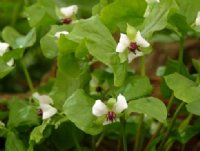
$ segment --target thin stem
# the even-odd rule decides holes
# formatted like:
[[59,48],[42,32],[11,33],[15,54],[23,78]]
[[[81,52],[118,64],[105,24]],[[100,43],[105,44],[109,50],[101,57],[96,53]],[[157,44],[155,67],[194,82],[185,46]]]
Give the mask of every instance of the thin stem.
[[78,151],[82,151],[78,140],[77,139],[76,135],[75,137],[75,132],[72,131],[72,135],[74,143],[75,143],[76,149]]
[[120,121],[121,121],[121,133],[123,141],[123,147],[124,151],[127,151],[127,146],[126,133],[126,129],[125,125],[126,125],[125,117],[122,117]]
[[141,58],[141,75],[144,76],[145,76],[145,69],[146,71],[145,66],[145,57],[143,55]]
[[182,37],[180,38],[179,47],[180,45],[179,52],[179,58],[178,58],[180,63],[183,63],[184,47],[184,37]]
[[98,147],[103,139],[105,135],[105,131],[103,131],[99,138],[96,142],[96,147]]
[[92,151],[95,151],[96,149],[95,140],[95,136],[92,136]]
[[[163,127],[163,123],[160,123],[157,130],[156,131],[154,135],[152,135],[152,136],[147,144],[146,149],[145,147],[145,151],[148,151],[151,144],[160,132]],[[170,110],[173,102],[174,96],[174,94],[172,94],[169,100],[167,106],[167,108],[168,114]]]
[[176,118],[181,110],[181,109],[185,104],[183,101],[178,107],[174,114],[170,123],[169,127],[168,127],[163,139],[162,140],[162,141],[158,149],[158,151],[162,151],[162,149],[166,141],[167,137],[168,137],[171,130],[173,126],[176,119]]
[[32,81],[28,71],[24,64],[22,60],[21,61],[21,65],[26,78],[29,88],[30,89],[33,94],[35,90],[34,89]]
[[144,114],[140,114],[139,117],[139,121],[137,129],[136,138],[134,146],[134,151],[139,151],[140,149],[140,143],[142,139],[141,136],[142,125],[144,117]]

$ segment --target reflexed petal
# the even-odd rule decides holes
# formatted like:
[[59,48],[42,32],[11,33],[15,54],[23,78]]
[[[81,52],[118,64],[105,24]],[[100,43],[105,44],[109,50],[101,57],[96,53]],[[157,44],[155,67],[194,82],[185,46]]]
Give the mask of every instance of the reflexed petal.
[[76,5],[72,5],[68,7],[62,7],[60,10],[61,13],[67,18],[69,18],[76,14],[78,10],[78,6]]
[[8,43],[4,43],[0,42],[0,56],[3,56],[7,49],[8,49],[9,45]]
[[33,97],[37,99],[39,101],[40,105],[43,104],[53,104],[53,102],[52,98],[47,95],[40,95],[39,93],[35,92],[33,95]]
[[199,11],[196,18],[195,23],[196,26],[200,26],[200,11]]
[[51,117],[57,113],[57,109],[48,104],[41,104],[40,107],[42,111],[43,114],[42,115],[43,120],[47,119]]
[[11,65],[12,67],[14,63],[14,59],[12,57],[7,63],[7,65],[11,67]]
[[61,34],[66,35],[70,33],[66,31],[62,31],[60,32],[56,32],[54,36],[57,38],[59,38]]
[[116,52],[117,52],[121,53],[125,51],[127,47],[123,44],[122,43],[118,43],[116,48]]
[[128,107],[127,101],[126,100],[124,96],[120,94],[119,94],[117,98],[117,101],[114,106],[113,109],[115,113],[120,113]]
[[118,118],[116,118],[113,122],[109,120],[105,120],[103,123],[103,125],[106,125],[117,122],[120,122],[120,119]]
[[107,106],[100,100],[96,100],[95,104],[93,105],[92,110],[93,115],[97,116],[101,116],[107,114],[108,110]]
[[131,63],[136,57],[136,56],[133,52],[129,52],[128,57],[128,63]]
[[149,4],[155,3],[159,3],[161,1],[159,0],[147,0],[145,1]]
[[136,37],[136,42],[139,46],[144,47],[149,47],[150,45],[141,35],[140,31],[138,31]]
[[121,32],[120,37],[119,43],[120,43],[126,47],[128,47],[130,45],[130,41],[127,35],[122,33]]

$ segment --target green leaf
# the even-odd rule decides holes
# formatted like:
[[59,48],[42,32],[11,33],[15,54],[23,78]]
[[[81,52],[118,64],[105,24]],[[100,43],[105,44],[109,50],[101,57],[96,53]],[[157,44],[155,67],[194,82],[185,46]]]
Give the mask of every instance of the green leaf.
[[83,90],[78,90],[74,93],[66,100],[64,105],[63,108],[64,113],[66,114],[70,121],[72,121],[77,127],[83,131],[88,134],[95,135],[99,134],[102,130],[103,127],[104,126],[95,124],[95,118],[97,118],[93,115],[92,114],[92,107],[95,102],[95,100],[94,100],[88,96],[87,96]]
[[194,67],[198,73],[199,75],[200,73],[200,61],[195,59],[192,59],[192,63]]
[[75,42],[81,43],[83,41],[81,40],[86,40],[86,46],[88,50],[88,52],[92,55],[98,60],[105,64],[113,69],[114,75],[114,85],[116,86],[120,86],[123,82],[125,78],[126,74],[127,62],[125,63],[120,63],[120,59],[118,53],[115,52],[116,47],[116,43],[112,36],[110,32],[101,22],[98,17],[93,17],[91,18],[86,20],[82,20],[77,23],[72,31],[67,37]]
[[53,58],[57,56],[58,50],[58,40],[55,36],[56,31],[57,32],[64,31],[68,31],[69,33],[70,29],[71,31],[72,25],[64,25],[60,26],[56,25],[52,25],[50,30],[46,35],[41,38],[40,42],[42,51],[45,57],[49,58]]
[[3,78],[8,74],[15,68],[13,67],[11,67],[7,65],[5,61],[0,59],[0,79]]
[[143,29],[142,31],[142,35],[146,37],[150,36],[151,35],[156,31],[157,31],[161,30],[165,28],[167,24],[167,18],[169,14],[177,9],[176,2],[175,4],[174,0],[161,0],[160,3],[154,5],[152,11],[147,18],[145,18],[144,22],[141,29]]
[[7,135],[7,137],[5,145],[5,151],[27,151],[27,150],[23,142],[18,137],[15,133],[10,131]]
[[196,115],[200,116],[200,100],[196,100],[198,101],[194,101],[192,102],[187,104],[186,107],[188,111],[189,112]]
[[187,23],[190,24],[194,23],[195,21],[196,16],[197,18],[197,13],[200,9],[200,5],[199,0],[193,0],[191,4],[191,0],[176,0],[177,3],[179,7],[179,13],[186,17]]
[[10,44],[13,49],[20,48],[24,48],[32,46],[35,43],[36,39],[36,33],[35,28],[31,29],[28,34],[24,36],[24,35],[19,34],[14,28],[8,26],[3,29],[2,36],[5,41]]
[[177,73],[175,73],[164,77],[165,80],[169,88],[174,91],[174,96],[179,99],[183,101],[184,102],[189,103],[195,101],[200,100],[200,87],[198,87],[196,83],[189,79]]
[[128,104],[128,113],[130,114],[131,112],[135,112],[139,113],[148,114],[146,115],[156,119],[157,120],[163,123],[166,122],[167,116],[167,110],[165,104],[160,100],[156,98],[152,97],[145,97],[147,98],[143,98],[131,101]]
[[[166,68],[165,71],[164,76],[171,74],[175,72],[177,72],[189,78],[191,78],[191,77],[188,71],[187,70],[186,66],[182,63],[178,62],[180,61],[169,59],[166,64]],[[163,96],[167,98],[169,98],[170,97],[172,92],[169,88],[164,80],[164,78],[162,78],[161,87],[161,91]]]
[[135,75],[137,76],[132,76],[128,78],[125,82],[123,86],[121,86],[119,90],[118,89],[117,94],[121,93],[125,96],[127,100],[131,100],[146,96],[151,94],[152,90],[152,85],[150,83],[150,79],[149,81],[148,77],[144,76],[139,76]]
[[186,17],[182,15],[176,13],[172,15],[171,15],[169,19],[168,18],[168,22],[174,27],[171,28],[175,30],[174,31],[178,33],[179,36],[186,36],[189,31],[193,31],[193,29],[188,25],[186,21]]
[[14,99],[10,102],[9,106],[10,112],[9,111],[9,116],[8,127],[12,128],[22,126],[30,126],[37,125],[39,124],[39,120],[37,114],[37,110],[34,106],[28,105],[25,101]]
[[32,5],[29,7],[27,7],[25,12],[28,19],[29,23],[31,27],[48,26],[57,22],[58,18],[56,15],[55,10],[55,1],[51,0],[45,1],[47,0],[38,0],[38,2],[33,5]]
[[81,61],[76,58],[75,58],[73,54],[68,54],[68,52],[63,52],[59,54],[58,59],[58,66],[57,77],[51,93],[50,95],[51,95],[54,101],[55,106],[58,108],[62,108],[64,102],[72,93],[78,89],[83,87],[88,81],[89,80],[88,63],[83,61]]
[[47,128],[48,130],[47,125],[48,127],[48,121],[44,121],[42,124],[34,128],[31,133],[30,136],[29,142],[30,146],[34,145],[35,143],[37,144],[41,142],[41,139],[42,141],[45,137],[49,136],[48,133],[49,135]]
[[103,8],[100,14],[100,17],[103,23],[112,31],[116,31],[116,27],[120,27],[125,33],[127,24],[128,23],[132,25],[137,26],[142,23],[143,19],[144,21],[143,15],[145,11],[146,5],[145,1],[137,0],[134,1],[134,2],[131,0],[117,0],[112,3],[108,5]]

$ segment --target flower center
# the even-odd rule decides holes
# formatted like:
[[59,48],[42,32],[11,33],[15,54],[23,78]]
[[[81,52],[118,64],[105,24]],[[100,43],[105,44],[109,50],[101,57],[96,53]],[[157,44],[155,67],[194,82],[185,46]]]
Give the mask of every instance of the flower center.
[[96,92],[101,92],[102,91],[102,87],[98,86],[96,88]]
[[116,114],[112,111],[110,111],[108,112],[106,118],[107,116],[107,121],[109,121],[114,122],[116,118]]
[[37,113],[38,116],[42,116],[43,112],[42,109],[39,109]]
[[70,24],[72,20],[73,19],[67,18],[63,18],[65,19],[61,19],[61,23],[66,24]]
[[137,51],[139,47],[136,42],[131,42],[129,46],[129,50],[134,53],[135,53],[136,49]]

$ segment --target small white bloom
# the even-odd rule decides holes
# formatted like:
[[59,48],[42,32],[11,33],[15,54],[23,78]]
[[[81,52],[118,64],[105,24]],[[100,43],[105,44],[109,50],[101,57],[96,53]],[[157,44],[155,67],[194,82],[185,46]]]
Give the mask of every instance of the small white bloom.
[[159,3],[161,1],[159,0],[145,0],[148,4],[155,3]]
[[43,120],[44,120],[51,117],[57,113],[57,109],[51,106],[50,104],[53,104],[53,102],[52,98],[47,95],[40,95],[40,94],[36,92],[36,93],[33,94],[33,97],[39,101],[40,107],[42,111],[42,116]]
[[6,43],[0,42],[0,56],[3,56],[5,52],[7,52],[9,45],[10,44]]
[[104,119],[103,125],[106,125],[114,122],[118,122],[119,121],[119,117],[118,119],[117,114],[119,114],[124,111],[124,110],[128,108],[127,102],[124,96],[120,94],[119,94],[117,98],[117,100],[115,104],[114,104],[112,109],[108,108],[101,100],[96,100],[95,104],[93,105],[92,110],[93,115],[98,116],[96,117],[105,116],[105,121]]
[[138,31],[136,35],[136,40],[135,40],[137,45],[141,46],[139,47],[144,47],[145,48],[150,46],[150,45],[141,35],[140,31]]
[[116,48],[116,52],[120,52],[120,53],[124,52],[129,45],[130,45],[130,41],[127,35],[122,33],[120,35],[120,39],[118,44]]
[[64,7],[60,8],[60,12],[67,18],[70,18],[77,13],[78,9],[78,6],[76,5],[70,5],[72,6]]
[[196,26],[200,26],[200,10],[197,14],[196,21],[195,19],[195,24]]
[[69,33],[68,31],[59,31],[61,32],[56,32],[54,36],[57,38],[60,38],[61,34],[66,35],[70,34]]
[[11,67],[12,66],[14,65],[14,59],[12,57],[7,63],[7,65]]
[[116,52],[121,53],[122,53],[128,48],[129,48],[128,61],[129,63],[133,61],[132,60],[138,57],[143,56],[143,52],[138,49],[140,47],[141,47],[145,48],[150,46],[150,45],[142,36],[140,32],[141,31],[137,31],[136,36],[134,41],[130,41],[130,40],[127,35],[123,34],[121,34],[119,42],[117,45],[116,50]]

